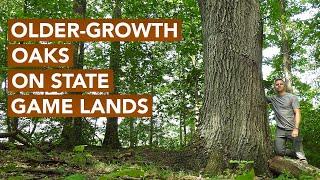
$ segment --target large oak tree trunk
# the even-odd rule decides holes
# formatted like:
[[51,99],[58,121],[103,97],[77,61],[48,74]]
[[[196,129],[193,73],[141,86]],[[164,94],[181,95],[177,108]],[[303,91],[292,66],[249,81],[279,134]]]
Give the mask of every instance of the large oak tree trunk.
[[198,129],[200,137],[206,157],[205,170],[211,173],[217,173],[221,172],[226,168],[230,167],[229,160],[253,160],[256,172],[260,174],[268,171],[268,164],[267,162],[271,155],[271,146],[264,93],[262,82],[262,31],[259,12],[259,2],[255,0],[232,0],[228,1],[222,0],[199,0],[202,21],[204,48],[205,76],[205,92],[204,103]]

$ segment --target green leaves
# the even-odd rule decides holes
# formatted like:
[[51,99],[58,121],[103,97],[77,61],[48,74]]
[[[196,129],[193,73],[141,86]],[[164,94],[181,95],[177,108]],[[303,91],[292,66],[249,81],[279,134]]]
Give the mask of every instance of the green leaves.
[[251,171],[245,172],[242,174],[235,177],[236,180],[250,180],[255,178],[255,176],[254,169],[249,170]]
[[77,153],[80,153],[84,152],[86,145],[79,145],[74,147],[73,151]]

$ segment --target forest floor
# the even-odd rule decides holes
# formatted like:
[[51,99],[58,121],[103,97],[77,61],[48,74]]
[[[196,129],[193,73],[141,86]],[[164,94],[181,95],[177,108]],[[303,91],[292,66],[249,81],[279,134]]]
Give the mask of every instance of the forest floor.
[[88,179],[202,179],[200,174],[196,172],[183,170],[185,165],[182,159],[184,156],[183,152],[158,149],[144,147],[131,149],[111,150],[106,150],[99,147],[92,147],[78,146],[72,150],[68,151],[61,149],[52,149],[46,153],[42,153],[34,149],[20,147],[20,151],[15,147],[4,150],[0,150],[0,179]]
[[[202,172],[189,170],[193,166],[197,165],[192,161],[189,153],[182,151],[177,151],[160,149],[145,147],[140,147],[131,149],[107,150],[100,147],[95,147],[77,146],[72,150],[68,150],[59,148],[49,149],[44,153],[32,148],[26,148],[23,146],[18,146],[12,145],[12,147],[8,146],[0,148],[0,179],[18,180],[33,179],[64,179],[68,180],[97,179],[105,180],[114,179],[129,179],[127,180],[150,179],[189,180],[214,179],[236,179],[240,180],[259,179],[271,179],[264,177],[258,177],[254,175],[253,169],[246,171],[226,171],[222,176],[211,176],[203,174]],[[275,179],[291,179],[293,178],[285,174]],[[189,163],[186,159],[190,159]]]

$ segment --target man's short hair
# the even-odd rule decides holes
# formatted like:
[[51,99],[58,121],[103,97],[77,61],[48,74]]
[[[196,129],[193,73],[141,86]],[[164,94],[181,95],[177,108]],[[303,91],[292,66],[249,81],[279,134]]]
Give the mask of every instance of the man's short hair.
[[282,78],[276,78],[274,81],[274,85],[275,85],[277,81],[281,80],[283,83],[286,90],[287,88],[287,82]]
[[282,78],[276,78],[274,81],[274,83],[280,80],[284,82],[285,84],[285,80]]

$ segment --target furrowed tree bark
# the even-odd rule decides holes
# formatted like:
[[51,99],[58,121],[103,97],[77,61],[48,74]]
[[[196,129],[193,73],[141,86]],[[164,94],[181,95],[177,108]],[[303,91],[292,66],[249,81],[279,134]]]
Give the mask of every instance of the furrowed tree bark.
[[225,169],[231,167],[229,161],[232,160],[254,161],[255,170],[257,174],[269,173],[267,160],[271,157],[271,142],[269,134],[269,129],[267,117],[266,104],[264,100],[264,91],[262,83],[262,26],[259,11],[259,2],[255,0],[232,0],[228,1],[220,0],[199,0],[200,9],[202,21],[204,48],[205,78],[205,87],[204,104],[202,110],[202,114],[198,126],[198,133],[200,137],[199,149],[198,153],[204,156],[203,161],[206,172],[214,174],[220,173]]
[[[110,117],[112,118],[107,118],[106,129],[103,144],[104,147],[115,149],[120,148],[121,146],[118,135],[118,117]],[[119,64],[121,59],[120,54],[120,42],[112,42],[111,44],[110,65],[110,69],[112,69],[114,74],[114,92],[112,93],[117,94],[118,92],[117,85],[119,85],[119,76],[120,66]],[[113,10],[113,14],[112,18],[121,18],[121,0],[115,0],[115,5]]]

